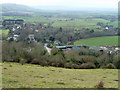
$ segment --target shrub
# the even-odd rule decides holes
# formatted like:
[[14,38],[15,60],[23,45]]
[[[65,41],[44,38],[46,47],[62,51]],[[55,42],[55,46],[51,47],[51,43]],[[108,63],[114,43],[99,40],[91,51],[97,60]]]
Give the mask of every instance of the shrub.
[[71,67],[73,69],[79,69],[80,67],[80,65],[74,64],[72,64]]
[[58,54],[54,56],[50,59],[50,64],[53,66],[60,67],[64,67],[65,59],[63,55],[59,54]]
[[115,65],[117,69],[120,69],[120,56],[117,56],[113,58],[113,64]]
[[68,68],[71,69],[72,63],[73,62],[68,62],[70,63],[65,63],[64,66],[64,68]]
[[81,60],[82,58],[83,63],[92,62],[94,63],[94,60],[97,59],[93,56],[83,55],[85,56],[80,56]]
[[108,64],[112,62],[112,58],[106,54],[104,54],[102,55],[97,58],[97,62],[98,64],[97,68],[105,68],[107,64]]
[[116,69],[116,67],[111,63],[109,63],[106,67],[106,68],[111,69]]
[[23,64],[27,63],[27,60],[23,59],[22,59],[18,62],[23,65]]
[[97,86],[96,84],[96,88],[104,88],[104,82],[100,81],[98,84]]
[[84,63],[80,65],[80,68],[83,69],[95,69],[96,67],[94,63],[88,62],[89,63]]

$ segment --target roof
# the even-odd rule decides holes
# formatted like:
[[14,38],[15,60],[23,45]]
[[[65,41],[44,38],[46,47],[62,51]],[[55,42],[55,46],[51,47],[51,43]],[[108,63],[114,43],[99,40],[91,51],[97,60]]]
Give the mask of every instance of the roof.
[[68,47],[64,46],[56,46],[56,48],[61,49],[66,49]]
[[73,49],[78,49],[76,50],[81,49],[79,47],[75,46],[74,45]]
[[18,37],[20,35],[14,35],[14,37]]
[[88,48],[90,49],[95,50],[99,50],[97,51],[102,50],[106,50],[104,48],[93,46],[93,47]]

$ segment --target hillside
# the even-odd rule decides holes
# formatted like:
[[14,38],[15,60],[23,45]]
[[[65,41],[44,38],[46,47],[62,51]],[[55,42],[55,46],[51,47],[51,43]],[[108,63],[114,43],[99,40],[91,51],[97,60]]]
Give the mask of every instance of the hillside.
[[118,88],[118,70],[116,69],[112,70],[114,69],[89,69],[85,70],[81,69],[68,69],[52,67],[42,67],[38,65],[34,65],[28,64],[23,65],[16,63],[3,63],[2,66],[3,69],[1,70],[3,71],[2,78],[2,87],[5,88],[95,88],[96,85],[101,81],[105,82],[104,83],[104,87],[107,88]]
[[103,46],[107,45],[114,46],[118,46],[118,36],[108,36],[104,37],[98,37],[86,39],[84,39],[74,42],[75,45],[80,44],[84,44],[88,46]]
[[31,10],[35,10],[34,9],[30,7],[25,5],[15,4],[11,4],[7,3],[9,4],[0,4],[0,7],[2,7],[2,12],[16,12],[21,11],[30,12]]

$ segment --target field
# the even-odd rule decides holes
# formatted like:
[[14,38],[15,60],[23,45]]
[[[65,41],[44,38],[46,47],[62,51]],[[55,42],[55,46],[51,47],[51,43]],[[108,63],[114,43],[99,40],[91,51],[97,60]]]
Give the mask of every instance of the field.
[[80,69],[66,69],[62,68],[48,67],[42,67],[38,65],[34,65],[28,64],[23,65],[16,63],[6,63],[6,62],[2,64],[3,67],[2,72],[3,70],[2,75],[3,84],[2,87],[5,88],[95,88],[96,84],[97,84],[101,81],[105,82],[104,83],[104,87],[107,88],[118,88],[118,71],[116,68],[115,70],[111,69],[84,69],[86,70]]
[[10,30],[0,30],[0,36],[3,35],[3,36],[7,36],[9,31]]
[[51,25],[54,27],[58,27],[71,28],[76,28],[80,29],[85,28],[96,29],[98,27],[97,24],[99,22],[101,22],[105,24],[105,23],[109,22],[109,20],[99,19],[77,19],[73,21],[57,21]]
[[75,45],[80,44],[84,44],[90,46],[103,46],[108,45],[113,46],[117,45],[118,47],[118,36],[108,36],[106,37],[99,37],[86,39],[81,40],[74,42]]
[[[116,27],[118,26],[118,22],[117,21],[111,22],[108,20],[97,18],[88,19],[86,15],[86,18],[83,17],[85,16],[77,17],[78,18],[73,20],[67,21],[61,21],[57,20],[59,21],[53,20],[49,20],[48,17],[44,17],[47,15],[42,14],[44,15],[32,15],[31,17],[27,17],[23,16],[24,17],[20,16],[22,17],[15,16],[11,17],[12,16],[4,16],[1,18],[6,19],[22,19],[26,21],[24,22],[32,22],[32,23],[36,22],[48,24],[48,23],[52,23],[52,26],[55,27],[60,28],[58,27],[69,28],[75,29],[76,28],[81,30],[83,28],[87,28],[96,30],[96,28],[100,27],[96,24],[99,22],[103,23],[105,26],[107,22],[109,25],[112,25]],[[62,15],[59,16],[55,14],[56,15],[51,15],[52,18],[61,18],[59,17],[63,18],[66,18],[66,16],[62,16]],[[99,30],[104,30],[104,28],[100,28]],[[72,15],[71,16],[72,18]]]

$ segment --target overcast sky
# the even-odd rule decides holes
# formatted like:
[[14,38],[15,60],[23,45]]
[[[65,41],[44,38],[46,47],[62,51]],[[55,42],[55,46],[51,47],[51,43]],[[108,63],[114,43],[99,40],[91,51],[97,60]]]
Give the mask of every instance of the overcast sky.
[[22,4],[32,6],[38,5],[37,6],[39,5],[42,6],[64,6],[78,8],[90,8],[88,7],[95,8],[117,8],[118,6],[118,1],[120,0],[0,0],[0,3],[11,3]]

